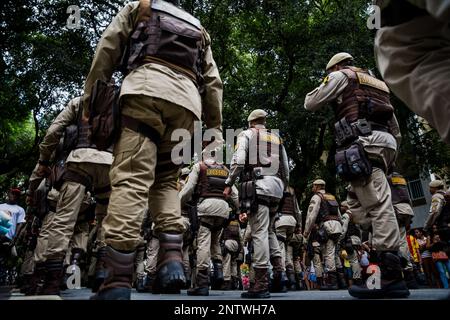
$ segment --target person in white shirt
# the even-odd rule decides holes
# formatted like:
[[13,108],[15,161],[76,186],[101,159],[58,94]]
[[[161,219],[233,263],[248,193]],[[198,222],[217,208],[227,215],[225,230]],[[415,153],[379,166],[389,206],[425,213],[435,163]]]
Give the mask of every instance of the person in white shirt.
[[11,189],[8,194],[8,199],[7,203],[0,204],[0,210],[8,213],[11,217],[10,223],[12,224],[5,236],[7,239],[3,240],[14,240],[15,235],[19,234],[25,223],[25,210],[17,204],[21,194],[21,191],[18,189]]

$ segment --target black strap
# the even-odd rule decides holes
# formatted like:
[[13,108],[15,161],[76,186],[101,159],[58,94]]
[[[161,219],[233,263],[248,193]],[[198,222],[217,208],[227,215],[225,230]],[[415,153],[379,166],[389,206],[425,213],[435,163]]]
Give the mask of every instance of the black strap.
[[109,203],[109,198],[107,198],[101,199],[96,197],[95,200],[97,201],[95,202],[101,205],[108,205]]
[[90,190],[92,185],[90,177],[86,176],[70,170],[66,170],[64,174],[63,179],[64,181],[68,181],[77,183],[81,184],[86,187],[87,190]]
[[126,127],[134,131],[143,135],[152,141],[156,144],[159,144],[161,140],[161,137],[159,133],[153,128],[138,120],[125,115],[122,115],[122,126]]
[[94,193],[96,194],[100,194],[107,193],[111,191],[111,187],[110,185],[106,185],[108,186],[94,188]]

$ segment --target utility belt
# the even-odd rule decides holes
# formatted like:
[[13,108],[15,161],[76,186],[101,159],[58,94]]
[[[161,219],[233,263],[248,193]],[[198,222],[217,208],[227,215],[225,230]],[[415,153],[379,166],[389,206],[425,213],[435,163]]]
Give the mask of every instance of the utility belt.
[[332,215],[329,215],[325,216],[322,220],[322,222],[331,221],[336,221],[341,222],[340,218],[337,216]]
[[166,67],[184,75],[194,82],[198,89],[197,75],[192,71],[181,66],[168,62],[168,61],[151,56],[145,56],[141,64],[142,65],[148,63],[154,63],[162,65]]
[[343,118],[335,123],[335,137],[337,146],[340,147],[347,145],[355,140],[361,136],[368,136],[372,134],[374,130],[376,131],[380,131],[389,133],[389,128],[388,126],[363,119],[359,119],[355,122],[349,123],[346,118]]
[[396,26],[410,21],[414,19],[422,16],[429,15],[427,11],[416,6],[412,4],[405,0],[392,0],[387,7],[382,10],[381,15],[381,27],[392,26]]
[[365,119],[360,119],[352,123],[350,123],[344,118],[335,123],[336,142],[338,147],[335,157],[335,164],[338,175],[345,181],[353,181],[362,178],[367,178],[373,173],[373,167],[376,167],[386,171],[384,163],[378,159],[369,158],[362,144],[357,140],[361,136],[368,136],[372,134],[373,130],[387,132],[389,132],[389,128],[381,124],[370,122]]
[[78,183],[86,187],[86,191],[90,191],[92,188],[92,184],[90,176],[86,176],[70,170],[66,170],[63,176],[63,180],[66,181]]
[[222,225],[218,226],[214,226],[210,224],[203,221],[200,221],[200,225],[208,229],[212,232],[222,231],[221,230],[225,227]]

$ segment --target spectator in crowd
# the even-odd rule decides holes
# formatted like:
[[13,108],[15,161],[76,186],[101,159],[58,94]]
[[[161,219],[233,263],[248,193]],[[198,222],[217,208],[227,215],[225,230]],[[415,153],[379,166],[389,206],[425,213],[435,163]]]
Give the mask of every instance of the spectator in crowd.
[[449,289],[448,278],[448,273],[450,273],[450,261],[448,255],[448,247],[446,243],[441,240],[439,234],[433,234],[432,242],[429,247],[431,252],[433,261],[439,273],[440,279],[442,284],[445,289]]
[[438,276],[437,271],[434,263],[432,257],[431,253],[429,249],[430,243],[429,237],[426,236],[424,231],[420,229],[415,229],[415,237],[419,245],[419,249],[423,268],[427,281],[429,287],[436,288],[440,287],[438,280],[437,282]]
[[25,223],[25,210],[17,204],[20,198],[21,193],[20,189],[14,188],[9,191],[8,195],[8,199],[6,203],[0,204],[0,210],[5,212],[9,214],[11,218],[10,221],[11,225],[8,232],[2,236],[2,242],[9,242],[13,240],[16,235],[20,234],[20,232]]

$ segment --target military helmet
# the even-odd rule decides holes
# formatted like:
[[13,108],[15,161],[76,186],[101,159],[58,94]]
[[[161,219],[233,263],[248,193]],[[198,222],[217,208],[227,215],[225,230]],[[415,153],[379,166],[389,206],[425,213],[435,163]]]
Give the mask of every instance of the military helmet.
[[444,186],[444,184],[442,180],[435,180],[430,182],[429,187],[434,188],[440,188]]
[[326,182],[325,181],[321,179],[318,179],[314,181],[313,184],[314,185],[321,185],[325,186],[326,184]]
[[252,111],[248,117],[248,122],[261,118],[263,118],[267,117],[267,112],[264,112],[266,111],[259,109],[255,109],[257,110]]
[[338,64],[344,61],[349,59],[353,60],[353,58],[350,54],[345,52],[341,52],[333,56],[328,63],[326,67],[326,70],[328,70]]

